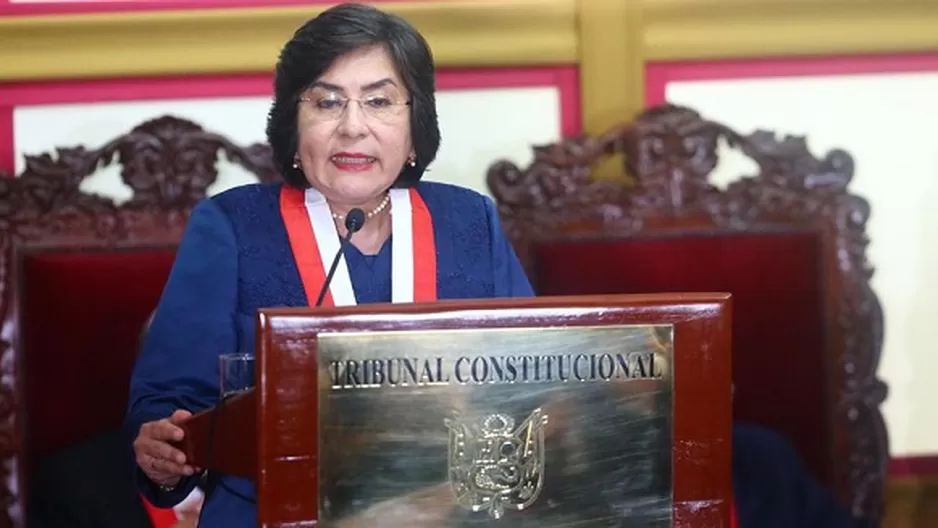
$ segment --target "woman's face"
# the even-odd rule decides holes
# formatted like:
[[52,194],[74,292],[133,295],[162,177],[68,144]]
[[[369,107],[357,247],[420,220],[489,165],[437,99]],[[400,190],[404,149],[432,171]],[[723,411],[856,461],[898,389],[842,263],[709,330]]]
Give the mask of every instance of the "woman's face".
[[331,202],[361,206],[373,201],[392,185],[413,152],[408,102],[410,98],[384,46],[374,46],[355,51],[339,58],[301,97],[298,112],[298,158],[307,180]]

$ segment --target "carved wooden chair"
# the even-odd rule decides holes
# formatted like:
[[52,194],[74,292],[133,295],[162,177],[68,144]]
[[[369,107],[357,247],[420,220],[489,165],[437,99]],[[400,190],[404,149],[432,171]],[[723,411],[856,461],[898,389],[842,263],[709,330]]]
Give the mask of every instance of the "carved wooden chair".
[[[268,147],[258,144],[243,148],[188,121],[165,116],[142,124],[98,149],[60,148],[55,153],[27,157],[25,171],[16,178],[0,176],[0,310],[4,328],[0,338],[0,448],[3,460],[0,526],[24,526],[23,507],[29,476],[44,455],[121,425],[127,404],[128,383],[141,329],[159,299],[190,211],[216,180],[219,153],[265,181],[277,177]],[[122,181],[134,191],[130,200],[120,205],[104,197],[84,193],[78,186],[99,168],[119,163]]]
[[[870,212],[867,202],[847,190],[854,171],[851,155],[838,149],[816,159],[799,136],[779,139],[764,130],[745,137],[686,108],[668,105],[650,109],[635,120],[598,137],[585,137],[534,148],[534,161],[525,169],[504,161],[491,165],[487,178],[506,228],[539,295],[701,291],[728,291],[734,295],[734,419],[766,426],[786,435],[812,473],[834,491],[855,516],[878,522],[882,513],[889,442],[880,409],[887,388],[876,376],[882,343],[883,314],[869,282],[872,272],[865,255],[867,239],[864,227]],[[708,180],[717,163],[717,146],[721,138],[753,160],[760,171],[719,190]],[[629,183],[592,180],[591,168],[611,155],[624,155]]]

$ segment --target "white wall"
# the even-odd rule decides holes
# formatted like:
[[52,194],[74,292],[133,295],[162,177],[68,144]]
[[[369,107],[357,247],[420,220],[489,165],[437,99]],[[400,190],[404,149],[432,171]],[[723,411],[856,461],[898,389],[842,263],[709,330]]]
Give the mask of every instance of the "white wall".
[[[891,389],[884,409],[894,457],[938,452],[938,323],[938,135],[933,124],[938,123],[938,73],[670,82],[665,93],[669,102],[693,107],[709,118],[722,122],[744,133],[761,127],[788,134],[807,135],[811,150],[819,155],[832,148],[843,148],[854,156],[857,170],[851,189],[871,202],[872,217],[867,229],[871,239],[868,254],[876,270],[872,283],[884,306],[886,325],[886,337],[880,373]],[[726,153],[716,173],[717,181],[725,183],[749,171],[752,166],[744,157]]]
[[[440,152],[425,179],[460,184],[486,193],[485,170],[495,159],[506,158],[523,165],[531,161],[531,145],[556,141],[560,136],[560,92],[554,87],[444,90],[436,95],[443,140]],[[223,134],[240,145],[264,141],[265,122],[270,100],[264,96],[235,98],[170,100],[44,105],[18,107],[14,109],[14,138],[17,174],[24,170],[22,155],[54,151],[56,147],[84,145],[88,148],[97,148],[148,119],[169,114],[194,121],[207,130]],[[129,198],[130,190],[119,179],[119,167],[110,167],[87,179],[82,189],[123,200]],[[251,181],[251,176],[236,166],[221,162],[218,182],[209,191],[216,192]]]

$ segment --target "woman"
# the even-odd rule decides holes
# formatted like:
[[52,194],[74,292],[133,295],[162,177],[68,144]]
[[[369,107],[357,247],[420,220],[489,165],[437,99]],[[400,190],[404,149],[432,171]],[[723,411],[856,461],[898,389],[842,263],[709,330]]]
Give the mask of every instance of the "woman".
[[[198,482],[197,471],[166,441],[182,439],[178,424],[192,413],[215,405],[218,399],[218,354],[254,351],[254,314],[261,307],[314,305],[326,272],[345,232],[345,216],[356,207],[366,212],[364,225],[351,239],[324,303],[338,305],[389,302],[430,302],[440,299],[531,296],[532,290],[500,226],[494,203],[480,194],[451,185],[418,182],[438,151],[440,137],[435,106],[433,60],[427,43],[415,29],[401,19],[362,5],[339,5],[305,23],[283,49],[276,69],[274,98],[266,132],[286,184],[242,186],[201,202],[193,211],[131,384],[128,424],[139,432],[133,444],[141,488],[153,505],[170,506],[182,500]],[[253,484],[246,480],[226,478],[204,504],[200,527],[256,527]]]

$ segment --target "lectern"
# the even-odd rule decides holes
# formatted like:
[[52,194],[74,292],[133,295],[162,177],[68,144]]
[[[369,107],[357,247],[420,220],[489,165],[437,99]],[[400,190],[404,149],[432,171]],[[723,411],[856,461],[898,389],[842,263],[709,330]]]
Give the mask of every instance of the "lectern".
[[290,526],[412,528],[602,526],[729,527],[731,469],[730,295],[715,294],[626,295],[466,301],[321,309],[271,309],[258,312],[257,387],[187,421],[184,448],[195,465],[226,474],[254,478],[258,488],[258,525],[269,528]]

